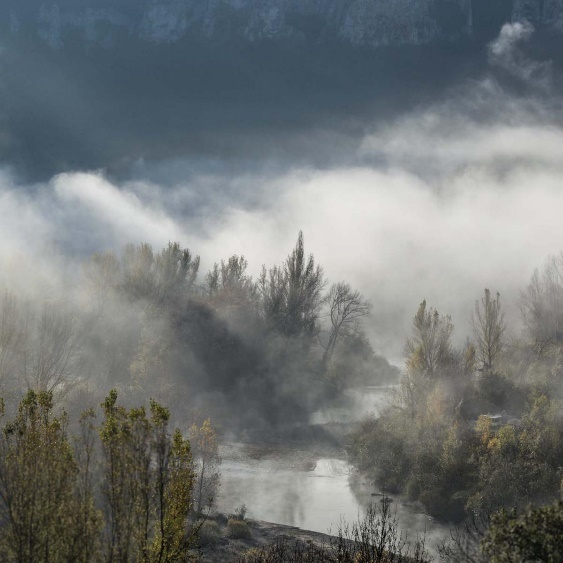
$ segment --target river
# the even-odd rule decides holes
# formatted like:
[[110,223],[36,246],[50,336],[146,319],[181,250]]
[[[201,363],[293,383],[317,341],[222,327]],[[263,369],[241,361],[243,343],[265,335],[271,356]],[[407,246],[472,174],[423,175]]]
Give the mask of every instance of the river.
[[[365,511],[367,504],[381,501],[380,491],[361,478],[345,460],[321,457],[305,465],[298,459],[284,459],[282,463],[274,459],[254,459],[242,455],[234,459],[224,459],[221,469],[221,488],[218,500],[218,508],[221,512],[230,513],[243,504],[248,508],[248,517],[324,533],[336,531],[342,518],[349,522],[357,520]],[[331,422],[353,422],[355,416],[364,416],[370,412],[376,415],[388,400],[393,387],[371,387],[350,393],[350,398],[358,408],[352,409],[338,405],[312,414],[311,423],[320,424]],[[412,539],[417,533],[426,532],[429,549],[433,552],[437,544],[448,535],[449,529],[423,513],[420,508],[396,497],[392,505],[398,517],[401,530]]]

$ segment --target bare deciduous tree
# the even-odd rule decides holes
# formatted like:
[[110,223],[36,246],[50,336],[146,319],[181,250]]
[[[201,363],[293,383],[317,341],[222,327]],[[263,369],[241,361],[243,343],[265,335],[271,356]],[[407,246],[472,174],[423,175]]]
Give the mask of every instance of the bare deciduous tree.
[[25,334],[24,333],[22,319],[19,305],[16,297],[12,292],[4,291],[0,298],[0,385],[3,385],[7,379],[15,376],[18,356],[21,352]]
[[119,281],[119,276],[120,268],[118,259],[112,251],[101,253],[95,253],[83,266],[83,271],[92,303],[92,308],[96,315],[102,316],[104,311],[110,291],[116,287]]
[[474,514],[460,527],[450,530],[450,539],[442,541],[438,547],[438,552],[440,559],[443,563],[485,563],[489,560],[483,553],[481,546],[482,542],[485,537],[490,524],[490,515],[486,514],[482,515]]
[[546,346],[553,342],[560,342],[563,337],[563,252],[555,256],[550,256],[542,270],[535,269],[529,284],[521,294],[520,306],[523,319],[530,336],[534,341],[540,352],[544,350]]
[[484,289],[484,296],[481,300],[476,302],[474,312],[472,316],[472,324],[476,347],[477,357],[482,364],[484,369],[490,370],[504,345],[503,337],[506,329],[506,325],[501,307],[500,298],[500,294],[496,293],[496,297],[492,297],[489,289]]
[[30,310],[26,316],[26,336],[20,360],[20,367],[22,379],[29,389],[50,392],[60,398],[67,393],[78,381],[80,376],[82,353],[81,336],[77,321],[71,310],[59,303],[45,303],[38,313]]
[[353,332],[357,332],[360,328],[360,324],[361,320],[369,315],[372,309],[372,304],[367,300],[357,291],[352,290],[349,284],[343,282],[339,282],[331,287],[328,298],[330,326],[327,343],[323,345],[324,349],[323,360],[323,367],[326,368],[330,362],[338,341],[342,337]]

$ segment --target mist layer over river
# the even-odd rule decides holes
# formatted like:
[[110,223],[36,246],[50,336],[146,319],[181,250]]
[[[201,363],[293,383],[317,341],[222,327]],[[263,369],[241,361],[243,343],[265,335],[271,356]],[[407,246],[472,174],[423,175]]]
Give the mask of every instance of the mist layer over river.
[[[299,456],[290,454],[272,459],[255,459],[240,452],[234,460],[228,455],[221,466],[221,489],[218,500],[218,508],[221,512],[230,513],[243,504],[248,508],[248,517],[323,533],[336,532],[342,518],[351,523],[364,513],[367,505],[381,501],[381,492],[366,479],[356,473],[351,465],[342,459],[320,457],[310,461]],[[389,399],[394,387],[370,387],[348,393],[348,398],[353,408],[338,405],[313,414],[311,422],[317,424],[340,422],[352,422],[370,413],[377,415]],[[448,527],[437,523],[415,506],[396,498],[392,504],[400,523],[401,530],[413,540],[417,533],[427,532],[427,544],[431,550],[448,535]]]

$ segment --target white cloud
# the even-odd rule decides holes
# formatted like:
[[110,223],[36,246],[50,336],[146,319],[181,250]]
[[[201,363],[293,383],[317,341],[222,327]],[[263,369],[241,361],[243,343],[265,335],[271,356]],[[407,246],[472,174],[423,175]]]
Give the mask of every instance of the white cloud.
[[508,23],[503,26],[497,39],[489,45],[489,60],[491,64],[499,67],[535,88],[542,89],[550,89],[552,82],[552,67],[550,62],[540,62],[529,59],[519,48],[520,44],[528,40],[534,32],[534,28],[528,21]]
[[52,180],[52,187],[56,196],[62,204],[69,207],[69,212],[74,206],[88,213],[98,229],[110,229],[116,242],[121,241],[131,241],[136,242],[140,239],[158,245],[164,245],[168,241],[185,241],[185,234],[182,230],[162,209],[142,202],[136,194],[130,191],[121,189],[108,181],[99,174],[74,173],[59,175]]

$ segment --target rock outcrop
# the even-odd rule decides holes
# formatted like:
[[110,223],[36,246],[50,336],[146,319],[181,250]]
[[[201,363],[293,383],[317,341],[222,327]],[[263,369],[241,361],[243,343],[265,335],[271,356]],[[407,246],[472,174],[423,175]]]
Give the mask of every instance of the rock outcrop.
[[[84,43],[110,47],[121,34],[157,43],[174,43],[186,37],[223,39],[237,37],[250,41],[269,40],[312,41],[316,42],[341,41],[358,46],[417,45],[443,40],[454,40],[472,35],[472,0],[112,0],[5,0],[0,8],[0,30],[3,35],[12,37],[23,36],[37,37],[54,49],[63,48],[72,37],[79,37]],[[520,0],[523,5],[531,1]],[[556,3],[563,0],[551,0]]]

